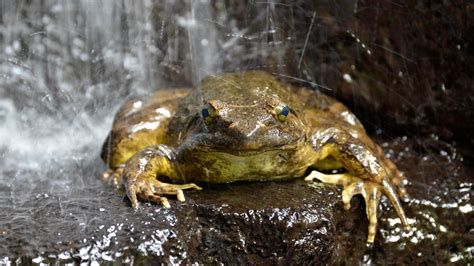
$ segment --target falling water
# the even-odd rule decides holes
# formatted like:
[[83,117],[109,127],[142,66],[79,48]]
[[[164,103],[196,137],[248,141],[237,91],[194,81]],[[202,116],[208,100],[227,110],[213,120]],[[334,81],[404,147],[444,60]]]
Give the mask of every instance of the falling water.
[[[163,1],[156,3],[148,0],[138,1],[112,0],[90,1],[25,1],[5,0],[0,6],[0,196],[0,234],[8,236],[8,243],[24,242],[39,243],[25,246],[24,254],[28,256],[38,255],[43,239],[61,241],[66,227],[76,234],[93,228],[99,221],[108,197],[114,197],[113,192],[101,197],[95,197],[104,187],[97,178],[106,166],[99,159],[101,144],[110,129],[114,113],[125,99],[131,95],[144,95],[161,87],[180,86],[195,86],[204,76],[218,72],[245,69],[264,68],[265,58],[274,57],[280,69],[284,64],[281,55],[288,46],[285,41],[276,39],[275,19],[272,15],[273,4],[234,5],[239,8],[246,8],[256,14],[243,23],[230,13],[224,2],[198,1]],[[0,254],[10,254],[10,246],[1,244]],[[58,210],[61,215],[48,217],[45,213]],[[50,226],[38,226],[39,221]],[[38,210],[31,215],[31,208]],[[276,43],[269,46],[269,40]],[[77,222],[67,222],[71,218]]]

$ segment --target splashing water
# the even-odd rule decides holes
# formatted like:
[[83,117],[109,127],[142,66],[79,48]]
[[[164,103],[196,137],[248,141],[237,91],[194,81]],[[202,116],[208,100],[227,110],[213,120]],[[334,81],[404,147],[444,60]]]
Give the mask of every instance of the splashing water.
[[[261,68],[262,57],[276,57],[283,66],[280,56],[288,45],[273,37],[274,42],[282,42],[269,47],[267,38],[276,34],[275,21],[270,18],[273,5],[259,4],[249,6],[253,10],[264,10],[243,24],[227,11],[225,4],[208,1],[163,2],[141,1],[12,1],[3,1],[0,7],[0,173],[0,235],[5,236],[0,249],[0,254],[17,253],[14,243],[25,243],[22,254],[33,258],[36,263],[44,261],[42,244],[46,239],[55,243],[77,239],[84,246],[76,252],[69,250],[58,253],[55,258],[67,260],[72,258],[109,260],[107,256],[117,257],[124,251],[120,249],[112,255],[104,251],[115,236],[104,231],[104,240],[97,244],[94,237],[82,240],[84,232],[101,232],[104,224],[113,222],[103,216],[109,211],[110,198],[119,203],[112,190],[99,197],[104,189],[97,178],[105,166],[99,158],[101,145],[110,128],[114,114],[122,102],[130,95],[144,95],[160,87],[196,85],[204,76],[218,72],[237,70],[243,68]],[[137,243],[136,249],[145,253],[162,248],[149,238]],[[125,227],[133,231],[134,224],[122,219]],[[140,238],[126,233],[122,238]],[[114,213],[116,220],[121,214]]]

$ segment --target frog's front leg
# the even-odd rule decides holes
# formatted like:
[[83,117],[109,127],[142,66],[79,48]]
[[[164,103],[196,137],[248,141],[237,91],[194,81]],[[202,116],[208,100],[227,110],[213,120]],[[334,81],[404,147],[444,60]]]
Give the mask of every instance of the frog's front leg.
[[166,183],[159,181],[156,177],[165,176],[178,181],[180,173],[175,151],[165,145],[153,145],[134,155],[126,163],[122,175],[123,184],[125,185],[127,195],[131,202],[133,208],[138,208],[138,199],[144,201],[159,202],[166,207],[170,207],[168,200],[162,195],[176,195],[179,201],[185,201],[183,189],[192,189],[201,190],[201,188],[193,183],[179,185]]
[[312,142],[313,148],[316,152],[316,162],[320,162],[329,159],[334,159],[342,165],[348,172],[340,174],[324,174],[314,170],[305,180],[310,181],[317,179],[323,182],[344,186],[342,195],[344,207],[346,210],[350,208],[350,200],[355,194],[360,194],[364,197],[366,205],[366,212],[369,222],[368,238],[367,243],[373,243],[375,237],[377,222],[377,209],[382,193],[388,197],[395,209],[404,227],[409,228],[408,223],[399,199],[391,182],[394,172],[392,168],[393,164],[387,164],[387,159],[376,153],[377,147],[367,136],[359,136],[337,128],[331,128],[323,130],[317,131],[312,135]]

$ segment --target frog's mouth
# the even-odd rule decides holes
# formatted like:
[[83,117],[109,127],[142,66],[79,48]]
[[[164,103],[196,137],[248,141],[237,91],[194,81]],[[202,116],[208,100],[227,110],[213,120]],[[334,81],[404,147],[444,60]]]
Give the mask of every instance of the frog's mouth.
[[304,138],[294,142],[263,142],[241,141],[236,141],[235,139],[221,138],[217,139],[213,138],[211,142],[208,138],[201,136],[200,138],[196,138],[185,144],[187,150],[192,151],[210,153],[223,153],[241,157],[248,157],[276,151],[283,151],[290,152],[299,150],[306,144],[306,139]]
[[241,157],[250,157],[264,154],[269,153],[267,154],[272,153],[278,151],[287,151],[287,152],[299,150],[298,149],[296,145],[291,145],[293,146],[287,146],[279,148],[277,147],[272,149],[266,148],[267,149],[249,150],[244,150],[222,149],[215,149],[207,147],[199,146],[195,147],[195,150],[199,152],[212,153],[230,154],[231,155]]

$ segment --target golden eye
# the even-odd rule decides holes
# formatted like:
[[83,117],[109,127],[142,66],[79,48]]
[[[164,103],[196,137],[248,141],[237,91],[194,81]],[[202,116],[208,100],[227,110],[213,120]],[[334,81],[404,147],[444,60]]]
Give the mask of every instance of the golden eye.
[[275,112],[279,120],[283,122],[286,121],[288,116],[290,112],[288,105],[284,104],[280,104],[275,108]]
[[217,115],[217,111],[211,105],[207,104],[206,104],[204,108],[201,110],[201,114],[203,118],[203,120],[207,125],[211,123]]

